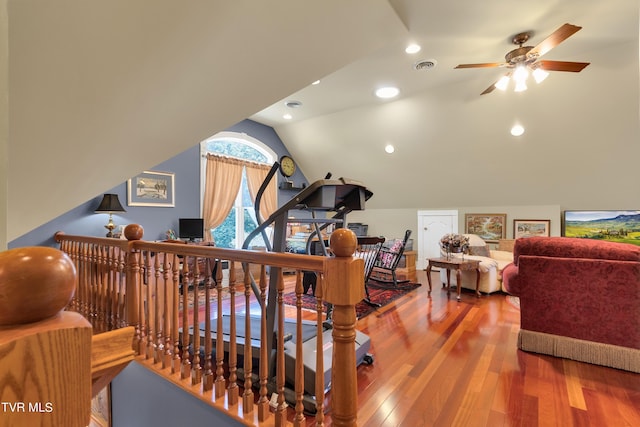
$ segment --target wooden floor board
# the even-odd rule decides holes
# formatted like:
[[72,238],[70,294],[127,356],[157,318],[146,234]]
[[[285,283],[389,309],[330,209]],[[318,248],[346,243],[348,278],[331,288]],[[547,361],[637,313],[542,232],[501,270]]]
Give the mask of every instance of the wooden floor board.
[[519,311],[500,293],[476,298],[472,292],[463,290],[461,302],[441,288],[438,273],[432,274],[433,290],[429,297],[425,273],[419,270],[417,279],[424,285],[357,322],[357,328],[370,336],[374,364],[358,368],[360,403],[358,425],[367,427],[380,426],[545,426],[623,426],[640,425],[640,375],[618,370],[521,351],[516,348],[520,318]]

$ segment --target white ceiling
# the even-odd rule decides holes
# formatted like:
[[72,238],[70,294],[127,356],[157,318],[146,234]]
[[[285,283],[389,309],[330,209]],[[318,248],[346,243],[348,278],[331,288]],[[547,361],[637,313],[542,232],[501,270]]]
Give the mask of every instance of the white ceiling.
[[[611,153],[595,154],[604,142],[623,145],[638,155],[638,3],[634,0],[546,0],[523,2],[461,0],[445,2],[414,0],[389,0],[408,30],[407,39],[391,40],[387,46],[322,78],[320,85],[310,85],[253,115],[252,119],[274,127],[309,180],[321,178],[327,172],[363,181],[376,194],[369,206],[381,208],[504,205],[506,198],[513,204],[558,204],[575,208],[589,208],[590,196],[583,186],[603,186],[603,175],[619,182],[638,181],[638,172],[618,167],[603,174],[596,168],[579,166],[593,164],[594,157],[607,161]],[[503,62],[505,54],[516,46],[510,43],[514,34],[525,31],[534,33],[527,45],[536,45],[566,22],[584,28],[547,53],[543,59],[588,62],[592,63],[580,73],[553,72],[540,86],[530,82],[528,91],[519,93],[497,91],[480,97],[481,92],[506,72],[502,68],[453,69],[459,63]],[[601,192],[599,204],[637,206],[640,196],[633,190],[633,204],[619,192]],[[391,83],[401,88],[399,98],[382,102],[372,94],[377,87]],[[435,58],[436,68],[416,72],[414,62]],[[511,125],[517,122],[525,126],[525,135],[517,139],[508,134]],[[409,42],[418,42],[423,49],[413,56],[403,52]],[[382,149],[388,142],[396,145],[396,153],[387,156]],[[303,106],[292,110],[284,105],[287,100],[298,100]],[[281,118],[286,112],[293,114],[292,121]],[[567,178],[568,163],[572,168],[573,178]],[[481,188],[501,188],[497,191],[477,191]]]

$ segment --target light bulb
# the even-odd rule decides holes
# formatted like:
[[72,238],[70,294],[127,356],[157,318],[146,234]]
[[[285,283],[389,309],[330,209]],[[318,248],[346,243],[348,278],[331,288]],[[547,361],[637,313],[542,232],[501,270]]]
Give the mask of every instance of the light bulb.
[[536,68],[533,72],[532,75],[535,80],[538,84],[548,77],[549,73],[544,70],[540,68]]
[[384,88],[377,89],[375,93],[377,97],[384,99],[392,98],[398,95],[399,93],[399,89],[395,87],[382,87]]
[[510,79],[509,78],[507,75],[503,75],[494,86],[498,89],[504,91],[506,90]]
[[511,130],[511,134],[514,136],[520,136],[524,133],[524,129],[523,126],[519,125],[514,125]]
[[514,90],[516,92],[521,92],[527,90],[527,86],[524,80],[522,81],[516,81],[516,84]]
[[514,79],[517,83],[518,82],[522,81],[523,83],[527,78],[529,73],[525,65],[518,65],[515,70],[513,74]]

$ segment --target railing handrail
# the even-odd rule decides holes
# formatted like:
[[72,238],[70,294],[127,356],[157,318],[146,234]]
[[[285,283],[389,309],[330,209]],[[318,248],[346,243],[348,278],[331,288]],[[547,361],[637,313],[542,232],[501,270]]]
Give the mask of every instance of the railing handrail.
[[118,247],[124,250],[144,250],[200,257],[230,259],[240,263],[257,263],[284,268],[295,268],[308,271],[321,272],[325,269],[326,258],[301,254],[268,252],[257,250],[223,248],[212,246],[207,246],[138,240],[130,241],[119,239],[74,235],[67,234],[62,232],[56,232],[55,237],[56,241],[60,243],[66,241],[72,242],[89,243]]
[[[216,399],[227,393],[227,402],[238,402],[237,369],[241,368],[253,373],[250,358],[244,358],[245,367],[236,366],[236,344],[244,348],[243,337],[260,340],[260,391],[256,419],[261,423],[268,417],[267,378],[274,380],[278,397],[275,419],[275,425],[286,425],[286,406],[284,402],[285,358],[284,311],[283,304],[284,286],[282,273],[286,268],[296,271],[296,336],[302,338],[301,319],[302,271],[317,272],[319,285],[316,295],[317,335],[315,383],[316,409],[316,426],[324,425],[324,385],[322,362],[326,348],[332,348],[331,389],[331,410],[333,426],[356,426],[357,400],[355,337],[355,304],[364,298],[364,264],[362,259],[353,256],[356,246],[356,234],[346,229],[339,229],[331,243],[333,257],[327,257],[242,249],[231,249],[174,242],[159,242],[70,235],[60,232],[54,234],[62,249],[73,253],[71,257],[78,263],[80,296],[74,308],[97,320],[108,319],[110,329],[130,325],[135,326],[134,348],[144,361],[180,381],[192,380],[191,385],[201,383],[205,392],[212,389]],[[257,335],[249,332],[249,320],[244,321],[245,334],[236,340],[236,304],[244,302],[244,318],[249,319],[249,302],[252,297],[260,304],[262,323],[277,321],[277,335],[272,322]],[[302,403],[303,389],[298,386],[298,378],[305,373],[301,354],[295,353],[295,426],[304,421]],[[333,305],[332,332],[333,341],[329,347],[322,344],[322,301]],[[251,377],[246,377],[242,399],[243,411],[247,414],[253,411]],[[223,294],[230,297],[229,342],[223,341]],[[271,350],[277,355],[276,376],[272,377],[262,368]],[[229,353],[229,375],[226,389],[221,354],[227,352],[227,344]],[[223,276],[220,262],[229,262],[228,291],[223,291]],[[194,351],[191,362],[187,348],[199,348],[204,345],[204,357]],[[302,351],[302,340],[293,340],[297,352]],[[214,325],[213,308],[216,304],[217,330],[213,330]],[[187,307],[187,291],[193,298]],[[251,270],[250,266],[260,267],[260,273]],[[270,339],[272,335],[277,346],[271,347]],[[265,266],[270,269],[269,280],[265,272]],[[206,290],[204,302],[198,301]],[[244,275],[244,279],[237,279],[236,274]],[[213,359],[211,349],[217,354]],[[211,348],[212,338],[216,344]]]

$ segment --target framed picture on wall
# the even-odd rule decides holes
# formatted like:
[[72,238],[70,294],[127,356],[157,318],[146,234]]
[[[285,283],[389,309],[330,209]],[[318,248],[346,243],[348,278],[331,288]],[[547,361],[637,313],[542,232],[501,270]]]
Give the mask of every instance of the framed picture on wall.
[[497,243],[498,240],[506,237],[506,214],[477,214],[465,214],[465,234],[475,234],[481,237],[486,241],[490,243]]
[[514,239],[525,237],[539,236],[548,237],[550,234],[550,220],[533,220],[515,219],[513,229],[514,235]]
[[174,180],[174,174],[166,172],[146,171],[128,180],[127,184],[128,206],[172,207],[175,207]]

